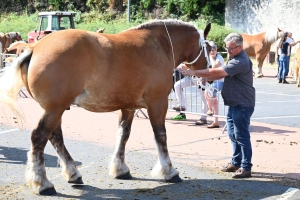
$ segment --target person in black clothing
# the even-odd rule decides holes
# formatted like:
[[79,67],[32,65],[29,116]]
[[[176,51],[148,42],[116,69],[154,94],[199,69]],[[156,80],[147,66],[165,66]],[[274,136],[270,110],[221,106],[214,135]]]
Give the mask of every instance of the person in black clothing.
[[280,66],[278,74],[278,77],[279,83],[288,84],[290,83],[286,81],[286,78],[288,70],[289,58],[289,53],[288,48],[295,45],[296,45],[299,41],[300,40],[294,41],[290,43],[287,41],[288,33],[289,32],[285,32],[281,38],[281,40],[279,44],[279,48],[281,48],[281,53],[279,57],[279,62]]

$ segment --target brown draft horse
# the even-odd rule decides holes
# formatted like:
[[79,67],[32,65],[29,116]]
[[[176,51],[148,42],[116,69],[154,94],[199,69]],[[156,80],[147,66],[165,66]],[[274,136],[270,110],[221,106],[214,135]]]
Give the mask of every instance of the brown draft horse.
[[22,40],[21,34],[18,32],[11,32],[4,34],[5,33],[0,33],[0,42],[2,45],[2,53],[5,52],[5,51],[15,40],[20,41]]
[[135,109],[146,108],[153,130],[158,151],[158,161],[152,171],[153,176],[162,175],[166,181],[176,183],[181,181],[178,171],[173,167],[168,153],[165,120],[168,104],[168,96],[172,89],[174,68],[183,62],[193,61],[187,64],[192,69],[205,69],[209,62],[208,54],[210,47],[207,43],[206,37],[210,31],[211,25],[207,25],[204,31],[198,31],[193,25],[177,20],[158,20],[145,23],[117,34],[102,34],[81,30],[65,30],[52,33],[43,39],[31,44],[17,59],[14,66],[8,68],[1,77],[0,81],[14,83],[8,88],[0,88],[0,101],[10,105],[16,100],[17,94],[24,84],[29,93],[40,105],[45,110],[39,122],[31,134],[31,148],[28,154],[26,177],[29,184],[38,193],[44,195],[51,195],[56,193],[54,186],[47,178],[44,162],[44,148],[48,140],[50,141],[57,152],[62,168],[62,174],[69,183],[82,184],[82,176],[64,145],[61,124],[61,118],[63,113],[72,103],[92,112],[106,112],[119,110],[119,128],[117,132],[116,147],[109,168],[109,174],[116,178],[127,179],[131,178],[130,171],[125,162],[125,146],[129,137]]
[[256,76],[256,77],[260,78],[263,77],[262,68],[263,63],[266,57],[270,50],[272,44],[278,39],[279,39],[283,31],[281,29],[277,28],[278,29],[271,29],[267,31],[252,35],[242,33],[243,41],[243,47],[245,51],[249,57],[256,57],[256,62],[257,60],[258,66]]

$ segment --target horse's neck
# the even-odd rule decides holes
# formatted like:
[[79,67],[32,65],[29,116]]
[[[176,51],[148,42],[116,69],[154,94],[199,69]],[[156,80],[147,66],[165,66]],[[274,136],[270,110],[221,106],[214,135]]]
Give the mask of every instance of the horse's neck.
[[5,48],[8,48],[12,43],[12,39],[7,35],[5,43],[4,47],[5,45]]
[[9,32],[8,34],[11,39],[15,39],[16,37],[16,33],[13,32]]

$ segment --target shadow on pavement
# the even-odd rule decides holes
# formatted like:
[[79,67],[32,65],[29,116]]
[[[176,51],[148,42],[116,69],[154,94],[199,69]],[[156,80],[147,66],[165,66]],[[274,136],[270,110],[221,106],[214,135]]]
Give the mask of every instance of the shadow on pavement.
[[[171,184],[150,188],[122,189],[103,189],[89,185],[73,185],[72,188],[79,191],[81,195],[77,196],[60,193],[58,192],[57,197],[81,199],[146,199],[241,199],[245,200],[249,199],[262,199],[274,197],[275,200],[277,195],[277,198],[289,188],[277,187],[274,182],[262,182],[248,179],[243,181],[239,180],[198,180],[186,180],[178,184]],[[139,179],[140,182],[149,181],[148,179]]]
[[[28,149],[0,146],[0,155],[2,155],[0,158],[0,163],[18,164],[22,164],[25,165],[27,161],[27,155]],[[48,167],[52,167],[57,168],[59,165],[58,157],[47,154],[44,154],[45,162],[45,166]],[[75,160],[76,165],[79,166],[83,163],[80,162],[76,162]]]

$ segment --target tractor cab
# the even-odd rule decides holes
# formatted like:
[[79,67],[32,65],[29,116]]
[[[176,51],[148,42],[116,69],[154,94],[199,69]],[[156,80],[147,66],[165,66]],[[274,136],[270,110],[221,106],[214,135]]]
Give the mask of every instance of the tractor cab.
[[31,43],[36,41],[48,34],[56,31],[68,29],[73,29],[75,28],[74,21],[74,16],[77,14],[74,12],[50,11],[52,12],[41,12],[38,14],[40,19],[39,24],[37,29],[28,33],[28,43]]

